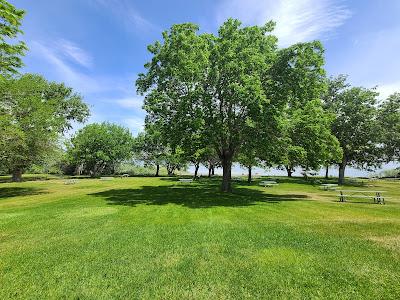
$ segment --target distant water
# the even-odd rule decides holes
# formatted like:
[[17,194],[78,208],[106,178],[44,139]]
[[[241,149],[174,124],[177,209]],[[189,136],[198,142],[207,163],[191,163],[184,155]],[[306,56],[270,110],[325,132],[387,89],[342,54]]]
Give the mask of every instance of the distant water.
[[[393,163],[390,163],[382,166],[382,168],[371,171],[360,170],[348,167],[346,169],[346,177],[368,177],[387,169],[392,169],[399,166]],[[270,175],[273,176],[287,176],[286,170],[272,169],[253,168],[252,173],[254,175],[259,175],[266,176]],[[232,175],[238,176],[241,175],[247,175],[247,169],[241,168],[239,165],[235,164],[232,169]],[[338,167],[333,167],[329,169],[329,176],[338,177]],[[208,169],[202,166],[199,169],[199,174],[204,175],[208,175]],[[302,176],[300,167],[293,174],[293,176]],[[222,168],[215,169],[215,173],[222,176]],[[325,176],[325,169],[321,169],[319,172],[319,176]],[[188,170],[189,173],[194,173],[194,166],[190,166]]]

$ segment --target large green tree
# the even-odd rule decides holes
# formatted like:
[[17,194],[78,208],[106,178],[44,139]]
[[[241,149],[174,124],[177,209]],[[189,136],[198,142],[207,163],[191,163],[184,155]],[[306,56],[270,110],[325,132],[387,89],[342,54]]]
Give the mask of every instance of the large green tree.
[[400,93],[394,93],[388,97],[388,99],[380,104],[379,109],[378,120],[382,128],[382,140],[384,147],[385,160],[388,162],[391,161],[400,161]]
[[290,102],[305,102],[319,98],[323,84],[323,49],[319,42],[297,44],[285,49],[277,49],[277,38],[270,33],[274,28],[274,22],[269,22],[263,26],[242,27],[240,21],[229,19],[219,28],[218,35],[208,34],[199,34],[197,25],[189,23],[172,26],[170,30],[163,33],[163,42],[157,42],[147,48],[152,54],[152,60],[145,65],[147,72],[140,74],[136,83],[138,92],[145,95],[145,108],[148,114],[147,123],[157,123],[163,135],[167,137],[171,144],[179,145],[185,150],[186,143],[182,144],[182,140],[192,133],[200,135],[214,148],[220,158],[223,170],[222,191],[231,191],[231,168],[235,155],[239,154],[242,145],[249,139],[255,139],[264,143],[271,143],[274,131],[278,126],[283,109]]
[[0,18],[1,22],[0,29],[0,77],[16,74],[18,69],[23,65],[21,58],[24,55],[27,48],[23,41],[12,42],[22,31],[20,30],[21,22],[25,14],[25,12],[16,8],[6,0],[0,0]]
[[71,88],[59,83],[49,82],[39,75],[26,74],[19,77],[0,81],[0,162],[12,172],[14,181],[20,181],[22,173],[34,163],[39,163],[45,158],[47,153],[56,147],[59,137],[65,130],[70,129],[73,121],[82,122],[86,119],[89,113],[88,107],[82,100],[81,96],[73,92]]
[[117,165],[123,161],[132,158],[134,143],[134,139],[128,129],[115,124],[105,122],[98,124],[99,123],[90,124],[81,129],[71,138],[71,142],[68,146],[68,154],[73,164],[79,166],[81,171],[94,177],[106,173],[112,173]]
[[368,89],[361,87],[349,87],[345,82],[345,77],[341,76],[342,77],[330,80],[330,84],[335,86],[327,90],[330,93],[324,96],[325,106],[328,111],[335,114],[335,119],[332,124],[332,131],[338,140],[342,149],[342,158],[338,161],[339,169],[339,183],[343,185],[345,176],[345,170],[347,166],[364,169],[379,165],[382,156],[381,141],[381,127],[377,119],[377,99],[378,93],[373,89]]

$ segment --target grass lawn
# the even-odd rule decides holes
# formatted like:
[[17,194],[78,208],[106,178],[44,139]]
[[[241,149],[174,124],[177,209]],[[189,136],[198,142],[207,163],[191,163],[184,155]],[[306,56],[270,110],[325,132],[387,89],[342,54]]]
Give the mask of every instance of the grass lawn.
[[368,201],[337,203],[336,192],[323,191],[298,179],[282,179],[280,186],[264,188],[256,184],[235,183],[235,193],[228,195],[219,193],[219,181],[203,179],[193,184],[177,184],[174,178],[143,178],[137,177],[102,181],[98,179],[81,179],[77,184],[65,185],[64,180],[28,181],[21,183],[0,183],[0,299],[19,298],[40,299],[51,298],[86,299],[135,298],[152,299],[250,299],[273,298],[390,299],[400,299],[400,182],[375,181],[369,190],[384,190],[389,198],[386,205],[378,205]]

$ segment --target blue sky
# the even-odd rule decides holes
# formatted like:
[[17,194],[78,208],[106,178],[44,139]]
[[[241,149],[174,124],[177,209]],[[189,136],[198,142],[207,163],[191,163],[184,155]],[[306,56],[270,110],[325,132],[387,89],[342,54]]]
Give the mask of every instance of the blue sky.
[[141,108],[142,98],[136,95],[134,82],[138,73],[143,71],[143,64],[150,58],[145,47],[149,44],[160,39],[162,31],[168,28],[174,23],[193,22],[200,25],[201,31],[216,32],[219,25],[228,17],[240,18],[246,24],[262,24],[271,19],[277,22],[276,33],[280,40],[280,45],[285,46],[298,42],[320,39],[324,44],[326,51],[326,68],[328,75],[349,74],[351,83],[368,87],[378,86],[382,98],[395,91],[400,91],[400,0],[372,1],[296,0],[249,0],[191,1],[177,0],[173,1],[101,0],[10,0],[14,5],[27,11],[26,17],[23,23],[24,37],[30,50],[24,60],[26,66],[23,71],[43,74],[48,79],[64,82],[80,93],[91,107],[92,115],[89,122],[110,121],[129,127],[135,135],[143,126],[144,112]]

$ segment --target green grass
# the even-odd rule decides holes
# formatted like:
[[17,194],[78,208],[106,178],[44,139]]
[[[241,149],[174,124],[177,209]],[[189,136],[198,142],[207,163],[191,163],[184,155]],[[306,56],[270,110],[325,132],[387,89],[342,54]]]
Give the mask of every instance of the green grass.
[[63,180],[29,181],[21,183],[0,183],[0,299],[44,299],[51,298],[86,299],[135,298],[146,299],[250,299],[273,298],[299,299],[320,298],[343,299],[400,299],[400,182],[376,181],[371,190],[387,190],[387,205],[379,205],[366,201],[343,203],[337,202],[336,192],[326,192],[295,178],[291,180],[282,179],[279,186],[265,189],[257,184],[236,183],[234,194],[220,194],[218,180],[202,180],[194,184],[177,184],[176,179],[136,177],[103,181],[96,179],[81,179],[76,185],[65,185]]

